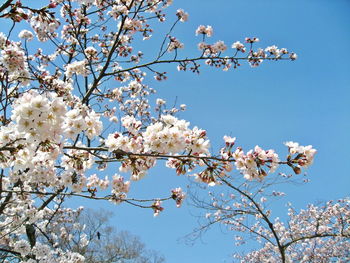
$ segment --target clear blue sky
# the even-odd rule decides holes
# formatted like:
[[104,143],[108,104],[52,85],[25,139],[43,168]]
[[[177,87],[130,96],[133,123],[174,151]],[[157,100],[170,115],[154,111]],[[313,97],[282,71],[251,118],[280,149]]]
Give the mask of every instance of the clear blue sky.
[[[287,152],[282,142],[292,140],[305,144],[312,144],[318,151],[314,164],[307,172],[311,181],[308,185],[297,187],[293,186],[283,187],[288,196],[283,201],[290,201],[298,208],[305,207],[307,203],[349,196],[350,182],[348,168],[350,157],[349,149],[350,119],[350,64],[348,60],[350,43],[350,1],[346,0],[213,0],[174,0],[174,4],[169,11],[181,8],[190,13],[189,21],[185,24],[180,24],[175,35],[185,43],[184,57],[198,54],[196,46],[200,39],[194,36],[195,29],[201,24],[214,26],[214,35],[209,41],[224,40],[228,45],[238,40],[243,41],[246,36],[258,37],[262,40],[257,46],[265,47],[274,44],[280,47],[285,47],[299,54],[299,59],[294,62],[264,62],[259,68],[253,69],[246,64],[237,70],[223,71],[203,67],[200,76],[189,73],[177,72],[174,67],[166,67],[167,71],[172,70],[168,81],[154,84],[158,91],[157,97],[162,97],[173,103],[176,95],[179,104],[184,103],[188,105],[188,110],[180,116],[207,130],[214,150],[218,150],[222,143],[222,136],[226,134],[237,137],[237,144],[248,150],[257,144],[263,147],[276,149],[282,156]],[[199,212],[186,205],[180,209],[173,208],[173,204],[166,205],[166,210],[158,218],[153,218],[151,211],[147,211],[125,206],[113,206],[109,204],[94,204],[113,210],[115,214],[113,221],[119,230],[127,230],[141,237],[148,247],[160,251],[166,258],[168,263],[200,263],[230,262],[229,255],[235,250],[233,235],[218,227],[212,229],[192,246],[187,245],[179,240],[197,226],[195,215]],[[136,197],[163,196],[168,194],[168,190],[177,186],[185,186],[188,181],[185,177],[177,177],[171,169],[155,168],[147,178],[133,185],[133,193]],[[74,200],[73,206],[85,205],[90,206],[86,201]],[[275,214],[285,214],[285,208],[282,204]],[[144,52],[153,52],[152,48],[145,43]]]

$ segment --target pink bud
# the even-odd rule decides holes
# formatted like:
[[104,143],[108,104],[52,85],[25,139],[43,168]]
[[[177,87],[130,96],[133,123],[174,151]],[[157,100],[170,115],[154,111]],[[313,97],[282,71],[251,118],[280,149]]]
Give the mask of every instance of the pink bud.
[[53,2],[49,4],[48,7],[49,8],[54,8],[58,5],[54,2]]

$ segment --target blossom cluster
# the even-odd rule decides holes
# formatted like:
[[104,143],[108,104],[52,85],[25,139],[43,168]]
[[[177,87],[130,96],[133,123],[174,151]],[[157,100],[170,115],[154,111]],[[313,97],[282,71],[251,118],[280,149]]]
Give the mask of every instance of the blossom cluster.
[[111,10],[106,13],[115,19],[118,19],[120,15],[127,15],[129,13],[129,9],[128,11],[127,6],[123,5],[113,5],[112,10]]
[[120,203],[121,201],[127,197],[127,195],[126,195],[129,191],[130,185],[130,181],[125,181],[123,177],[117,174],[113,176],[112,185],[112,191],[113,197],[112,201],[116,203]]
[[27,141],[43,141],[48,140],[58,142],[61,140],[62,128],[65,121],[66,107],[62,98],[58,97],[53,93],[44,94],[42,95],[33,90],[24,94],[13,103],[12,120],[16,122],[18,131],[23,134]]
[[[278,156],[273,149],[267,150],[263,150],[260,146],[255,146],[254,150],[250,150],[246,154],[241,147],[237,147],[233,152],[233,147],[235,144],[236,139],[229,136],[224,136],[225,147],[221,149],[221,156],[225,159],[229,161],[233,158],[236,168],[243,174],[245,179],[249,180],[256,179],[263,179],[268,173],[272,173],[276,170],[279,165],[280,160]],[[225,170],[228,171],[232,170],[232,166],[228,164],[225,166]]]
[[176,203],[176,206],[179,207],[182,205],[183,200],[184,200],[186,195],[185,194],[182,190],[181,188],[176,188],[171,191],[172,193],[172,199],[174,199]]
[[56,19],[53,17],[46,14],[40,13],[37,15],[31,16],[30,23],[37,36],[38,40],[43,42],[48,40],[50,36],[55,36],[55,32],[58,27],[60,26],[60,22]]
[[76,61],[71,63],[66,66],[66,73],[65,73],[68,78],[69,78],[74,74],[85,76],[87,76],[89,72],[89,71],[87,68],[87,61],[85,60],[81,60],[83,61]]
[[[132,137],[122,135],[121,133],[110,134],[105,142],[106,145],[109,149],[109,151],[122,150],[126,152],[132,152],[136,153],[145,152],[170,153],[173,154],[186,151],[196,155],[209,153],[209,140],[206,140],[206,131],[194,127],[192,130],[188,128],[189,123],[184,120],[180,120],[173,116],[169,115],[162,115],[160,120],[148,126],[144,132]],[[136,135],[141,126],[141,122],[136,120],[133,116],[127,116],[122,118],[123,125],[132,135]]]
[[168,46],[168,52],[171,52],[177,49],[181,49],[184,48],[184,44],[182,43],[174,37],[170,37],[170,42]]
[[209,26],[200,25],[196,30],[196,35],[198,35],[202,34],[208,37],[211,37],[213,34],[213,29],[212,27],[208,25]]
[[22,85],[25,86],[29,84],[30,80],[28,69],[27,59],[24,50],[21,48],[20,43],[13,42],[8,40],[6,36],[0,31],[0,70],[1,68],[0,75],[1,79],[5,78],[4,74],[8,74],[9,80],[12,82],[18,82]]
[[29,41],[33,40],[34,37],[33,33],[27,30],[23,30],[19,33],[18,37],[22,39],[26,39],[25,40]]
[[206,140],[206,131],[196,128],[195,126],[192,130],[188,128],[189,123],[184,120],[179,120],[175,117],[170,115],[163,115],[159,121],[147,127],[146,131],[143,133],[145,152],[173,153],[172,154],[178,153],[184,151],[190,152],[195,155],[204,154],[208,154],[210,145],[208,140]]
[[204,42],[200,42],[198,45],[198,48],[204,52],[204,55],[209,56],[215,56],[219,53],[223,52],[227,50],[227,47],[223,40],[222,42],[221,40],[211,44],[211,45]]
[[260,179],[266,176],[267,174],[263,167],[265,166],[270,170],[267,172],[271,173],[274,172],[277,168],[279,164],[279,158],[277,154],[272,149],[268,150],[264,150],[258,146],[255,146],[254,150],[250,150],[245,154],[241,148],[237,148],[237,150],[232,154],[236,161],[235,164],[238,170],[239,170],[244,174],[244,178],[250,180],[260,178]]
[[86,131],[88,138],[92,139],[101,133],[102,129],[102,122],[99,120],[100,116],[93,111],[81,105],[77,104],[74,109],[68,111],[65,103],[62,97],[58,97],[55,93],[50,93],[40,94],[37,92],[32,90],[32,91],[25,93],[13,103],[12,120],[16,122],[16,128],[19,133],[23,133],[27,142],[41,142],[47,140],[57,142],[61,141],[63,134],[69,138],[72,138],[82,131]]
[[98,190],[96,189],[97,187],[100,188],[102,190],[106,190],[108,187],[110,183],[108,176],[104,176],[106,177],[103,179],[100,178],[96,175],[98,174],[92,174],[87,178],[87,182],[86,187],[91,190]]
[[[279,157],[275,151],[271,149],[269,150],[263,150],[261,147],[257,146],[252,150],[245,153],[241,147],[237,147],[234,151],[233,146],[235,145],[236,137],[224,136],[225,146],[220,152],[223,159],[228,161],[224,167],[225,171],[231,171],[233,167],[229,164],[233,162],[238,170],[243,174],[245,179],[249,180],[256,179],[263,179],[269,173],[275,172],[281,162]],[[288,147],[289,153],[287,157],[287,164],[292,167],[294,172],[298,175],[301,171],[300,166],[305,168],[312,164],[314,157],[317,151],[310,145],[308,146],[301,146],[297,143],[293,142],[288,142],[284,144]]]
[[177,16],[181,22],[186,22],[188,20],[189,14],[187,13],[182,9],[178,9],[176,13]]
[[[306,146],[302,146],[298,144],[300,143],[290,141],[285,143],[285,144],[288,148],[290,154],[289,159],[293,159],[293,164],[294,163],[297,163],[298,167],[307,167],[311,165],[313,163],[314,157],[317,151],[310,145]],[[292,158],[292,156],[296,157]]]
[[232,46],[233,49],[237,49],[237,50],[242,52],[243,54],[246,50],[246,47],[239,41],[237,41],[233,43]]
[[97,136],[102,132],[103,126],[102,122],[100,120],[100,115],[95,112],[94,110],[90,110],[85,106],[81,104],[77,104],[74,109],[67,112],[65,116],[65,122],[63,126],[64,134],[69,138],[73,139],[78,134],[83,131],[85,131],[88,138],[92,139]]

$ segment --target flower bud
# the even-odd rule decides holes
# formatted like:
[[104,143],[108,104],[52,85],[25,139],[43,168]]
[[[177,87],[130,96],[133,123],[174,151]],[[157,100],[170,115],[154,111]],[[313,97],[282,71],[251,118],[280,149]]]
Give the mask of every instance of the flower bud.
[[293,170],[295,174],[300,174],[301,172],[301,171],[300,167],[295,166],[294,165]]

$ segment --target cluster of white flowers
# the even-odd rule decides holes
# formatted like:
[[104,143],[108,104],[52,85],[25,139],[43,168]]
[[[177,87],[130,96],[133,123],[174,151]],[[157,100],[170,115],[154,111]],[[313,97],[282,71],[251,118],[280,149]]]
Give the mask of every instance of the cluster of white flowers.
[[[297,55],[294,53],[290,53],[287,49],[283,48],[279,49],[275,46],[268,46],[265,50],[260,48],[254,51],[252,47],[254,43],[259,42],[259,38],[253,37],[255,38],[246,38],[245,42],[251,45],[247,59],[251,67],[257,67],[266,59],[272,59],[279,60],[285,55],[289,54],[289,59],[293,60],[297,59]],[[203,55],[210,57],[204,62],[208,65],[218,67],[222,67],[225,72],[231,67],[233,61],[235,69],[240,65],[237,60],[231,57],[227,56],[223,58],[216,58],[220,53],[226,51],[227,47],[223,41],[218,41],[213,44],[209,44],[201,41],[198,45],[199,50],[203,51]],[[236,55],[238,51],[243,53],[246,52],[246,46],[239,41],[237,41],[232,44],[232,48],[237,50]],[[201,26],[196,30],[197,34],[205,34],[206,30],[205,26]],[[185,70],[185,66],[180,66],[179,69],[181,70]]]
[[[76,210],[60,208],[52,210],[46,207],[42,210],[36,209],[32,205],[16,202],[17,204],[11,209],[6,208],[4,212],[11,221],[7,222],[6,226],[12,225],[11,233],[12,237],[11,239],[1,239],[0,243],[12,248],[12,251],[19,253],[22,258],[20,262],[27,263],[35,263],[39,262],[44,263],[82,263],[86,261],[83,256],[74,252],[64,250],[60,247],[60,243],[62,240],[67,241],[74,239],[70,230],[66,231],[69,226],[74,229],[83,229],[85,227],[73,221],[81,211],[81,207]],[[22,238],[27,233],[27,228],[23,222],[25,222],[27,226],[30,226],[31,222],[35,222],[35,227],[41,231],[47,231],[46,236],[50,238],[50,243],[54,246],[50,246],[44,243],[38,238],[38,234],[36,233],[35,245]],[[84,248],[89,242],[86,233],[81,233],[78,241],[74,243]],[[26,217],[22,218],[18,216],[25,212],[28,213]],[[21,194],[22,199],[26,199],[25,195]],[[0,225],[3,228],[5,220]],[[40,214],[33,219],[33,215]],[[27,212],[28,207],[33,208]],[[0,234],[4,234],[1,229]],[[18,225],[14,225],[15,221]]]
[[103,129],[103,125],[101,121],[100,120],[100,114],[99,114],[92,110],[86,112],[85,120],[86,126],[86,132],[87,136],[90,140],[99,135],[100,135]]
[[182,9],[178,9],[176,13],[177,16],[181,22],[186,22],[188,20],[189,14],[187,13]]
[[109,15],[115,19],[118,19],[120,15],[126,15],[130,12],[129,11],[126,5],[113,5],[112,10],[108,11],[107,14],[108,15]]
[[136,120],[134,116],[129,115],[121,118],[121,120],[123,127],[125,127],[129,133],[136,135],[140,129],[142,125],[142,122],[138,120]]
[[159,215],[159,214],[165,209],[161,206],[162,202],[163,201],[157,200],[152,204],[152,208],[154,211],[154,215],[155,217]]
[[208,25],[209,26],[200,25],[196,30],[196,35],[198,35],[202,34],[208,37],[211,37],[213,34],[213,29],[212,27]]
[[225,135],[223,138],[227,147],[231,147],[235,144],[236,138],[237,137],[233,137]]
[[97,1],[93,0],[73,0],[73,2],[78,2],[79,4],[87,6],[95,3]]
[[[88,138],[91,139],[100,134],[102,130],[102,123],[99,115],[92,110],[90,111],[82,106],[67,112],[65,103],[61,97],[57,97],[56,93],[48,93],[40,94],[33,90],[22,94],[13,104],[12,118],[13,122],[11,125],[1,127],[0,131],[0,135],[3,145],[12,144],[19,139],[21,143],[25,143],[26,147],[17,151],[15,156],[12,157],[5,153],[1,153],[1,166],[8,166],[11,158],[14,158],[12,165],[15,165],[15,170],[31,168],[29,172],[34,178],[26,180],[30,181],[47,182],[55,177],[54,161],[59,155],[62,150],[59,145],[63,140],[64,137],[72,138],[80,132],[85,131]],[[85,170],[84,166],[92,167],[81,160],[87,152],[83,151],[78,153],[74,152],[70,153],[76,159],[71,159],[65,155],[63,165],[78,171]]]
[[65,124],[63,128],[64,128],[65,135],[69,138],[74,139],[75,136],[83,130],[87,128],[85,120],[82,114],[82,110],[78,108],[76,108],[67,112],[66,116],[66,120]]
[[[67,151],[67,154],[62,157],[62,161],[61,163],[62,167],[64,167],[66,171],[72,172],[82,173],[91,168],[94,163],[93,155],[88,152],[84,150],[80,150],[72,149]],[[83,146],[82,144],[78,142],[76,146]]]
[[33,252],[35,255],[37,259],[49,259],[48,257],[52,256],[51,255],[51,250],[49,246],[41,243],[37,243],[33,248]]
[[172,195],[171,197],[175,200],[177,208],[181,206],[184,199],[185,199],[186,195],[182,190],[181,188],[176,188],[171,191]]
[[[117,150],[121,150],[125,152],[130,152],[130,149],[132,149],[134,144],[141,146],[142,140],[140,144],[139,145],[135,139],[130,140],[129,137],[125,136],[124,136],[120,133],[115,133],[113,134],[109,134],[106,140],[105,139],[105,144],[108,148],[110,152],[116,151]],[[143,139],[140,137],[136,137],[141,139]]]
[[[248,59],[248,61],[252,67],[256,67],[260,65],[260,64],[265,58],[273,56],[274,59],[279,59],[284,55],[289,54],[289,59],[293,60],[297,59],[297,55],[294,53],[289,53],[287,49],[283,48],[279,49],[275,46],[274,45],[268,47],[264,50],[260,48],[256,51],[255,52],[251,50]],[[253,43],[258,41],[256,37],[245,42],[247,42],[253,44]]]
[[250,51],[248,58],[248,61],[251,67],[258,67],[264,60],[267,56],[263,49],[260,48],[256,50],[258,51]]
[[[137,136],[130,134],[131,137],[125,136],[120,133],[115,133],[109,135],[107,139],[105,140],[105,144],[110,152],[114,152],[116,154],[116,158],[120,158],[126,154],[137,154],[144,153],[144,140],[140,133]],[[148,170],[156,164],[156,158],[152,157],[140,156],[137,158],[133,158],[131,159],[127,158],[123,159],[122,164],[119,169],[122,172],[126,172],[131,171],[132,176],[131,179],[134,180],[138,180],[145,176]]]
[[168,46],[168,52],[171,52],[175,50],[184,48],[184,44],[179,41],[179,40],[174,37],[171,37],[170,40],[170,42]]
[[267,52],[272,55],[273,55],[277,58],[279,58],[284,54],[288,54],[288,53],[287,49],[284,48],[278,49],[277,46],[273,45],[274,46],[270,46],[265,49],[265,52]]
[[277,154],[271,149],[266,151],[262,149],[258,146],[255,146],[254,150],[250,150],[245,155],[242,149],[238,147],[234,153],[232,154],[235,159],[235,164],[238,170],[239,170],[244,174],[244,178],[248,180],[257,179],[261,179],[267,175],[266,171],[264,170],[264,166],[268,168],[270,173],[275,171],[279,165],[279,158]]
[[289,55],[289,58],[292,60],[296,60],[298,57],[296,53],[291,52]]
[[[25,180],[29,184],[34,184],[32,185],[41,184],[55,186],[59,180],[56,175],[55,162],[62,150],[58,145],[48,142],[42,142],[38,150],[33,144],[29,145],[27,144],[26,148],[18,151],[14,156],[14,160],[12,164],[15,172],[17,173],[12,173],[10,177],[13,180],[19,180],[17,179]],[[23,173],[24,170],[27,173]]]
[[94,47],[87,47],[84,51],[84,52],[88,59],[93,60],[98,59],[97,56],[98,52],[97,51]]
[[100,179],[95,173],[87,178],[87,188],[90,189],[98,187],[103,190],[107,189],[109,185],[109,181],[107,176],[106,175],[105,179]]
[[189,123],[184,120],[179,120],[175,117],[170,115],[161,115],[161,120],[147,127],[146,131],[143,134],[145,151],[148,152],[171,153],[175,154],[186,150],[194,154],[205,154],[209,153],[209,140],[205,140],[205,131],[201,130],[196,127],[192,130],[188,128]]
[[244,45],[245,44],[243,44],[239,41],[237,41],[232,44],[232,48],[237,49],[237,50],[242,52],[243,54],[246,50],[246,49]]
[[58,20],[48,16],[44,14],[40,14],[36,16],[34,16],[30,19],[30,23],[35,32],[37,37],[39,41],[46,41],[48,40],[50,35],[55,33],[55,30],[60,26],[60,22]]
[[86,76],[89,74],[89,70],[87,68],[87,64],[88,64],[87,60],[83,60],[81,61],[75,61],[71,63],[66,65],[66,69],[65,73],[68,78],[69,78],[74,74],[85,76]]
[[[56,172],[55,163],[62,150],[59,143],[61,136],[57,135],[55,129],[59,130],[59,127],[51,127],[46,131],[39,131],[44,133],[40,136],[37,127],[23,127],[23,130],[19,131],[19,124],[13,122],[7,126],[3,126],[0,130],[1,146],[9,146],[14,150],[1,151],[0,156],[0,166],[3,168],[8,167],[12,167],[13,169],[9,175],[10,181],[15,182],[19,179],[26,182],[29,185],[45,184],[47,186],[57,184],[58,179],[56,176]],[[24,121],[32,122],[30,118],[24,120]],[[21,109],[17,113],[21,114]],[[21,118],[19,122],[23,122]],[[24,118],[28,116],[23,116]]]
[[123,29],[125,30],[129,30],[129,33],[133,34],[134,33],[138,31],[142,31],[143,22],[140,20],[134,19],[130,19],[132,18],[127,17],[124,22],[125,23],[120,22],[118,25],[118,29],[119,28],[123,25]]
[[[222,158],[228,161],[222,164],[223,169],[228,172],[232,170],[232,163],[235,163],[236,168],[244,174],[244,178],[249,180],[256,179],[263,179],[269,173],[273,173],[278,167],[280,163],[280,159],[273,149],[268,150],[266,151],[257,146],[252,150],[248,151],[245,155],[241,147],[237,147],[234,151],[233,149],[236,139],[236,137],[224,136],[225,145],[220,152]],[[316,151],[311,145],[307,146],[301,146],[297,143],[293,142],[286,142],[285,144],[289,149],[289,153],[286,164],[291,167],[296,174],[298,174],[302,171],[300,167],[308,167],[313,161]]]
[[119,169],[120,172],[131,172],[131,176],[130,179],[134,181],[137,181],[143,178],[147,173],[149,169],[155,166],[156,162],[156,158],[152,157],[140,157],[136,159],[127,159],[123,161],[121,166]]
[[166,103],[166,101],[162,99],[158,98],[156,101],[156,104],[159,106],[167,104]]
[[113,177],[112,184],[112,194],[114,194],[119,198],[126,198],[126,195],[129,191],[130,185],[130,181],[124,181],[124,177],[121,176],[117,174],[116,173]]
[[6,48],[8,46],[9,42],[5,34],[1,32],[0,33],[0,49],[2,50]]
[[25,40],[29,41],[33,40],[34,37],[33,33],[27,30],[23,30],[19,33],[18,37],[22,39],[26,39]]
[[290,141],[285,143],[289,150],[289,152],[291,156],[295,155],[294,161],[296,162],[298,166],[307,167],[311,165],[313,163],[314,157],[317,152],[311,145],[306,146],[302,146],[295,142]]
[[260,41],[260,39],[256,37],[246,37],[245,40],[246,43],[251,43],[249,44],[255,43]]
[[198,49],[204,51],[204,55],[208,56],[213,55],[211,56],[215,55],[214,56],[221,52],[223,52],[227,50],[227,47],[223,40],[222,42],[221,40],[220,40],[211,45],[204,42],[200,42],[198,45]]
[[6,39],[8,38],[0,31],[0,68],[2,72],[8,72],[10,81],[19,82],[25,86],[29,84],[29,76],[28,67],[25,54],[21,47],[20,48],[20,43],[12,42]]
[[65,101],[71,101],[73,100],[73,96],[71,92],[73,89],[73,81],[72,79],[68,79],[65,81],[62,80],[49,75],[48,75],[44,77],[45,84],[46,82],[48,86],[49,86],[51,90],[55,91],[59,97],[63,97]]
[[218,41],[211,46],[212,50],[213,53],[217,53],[226,51],[227,47],[223,41]]
[[[74,25],[68,24],[63,26],[61,32],[61,38],[65,40],[69,43],[77,43],[77,41],[75,37],[74,36],[74,29],[75,31]],[[66,55],[70,54],[70,52],[73,51],[69,49],[65,50],[61,49],[60,52]]]
[[100,120],[100,115],[96,113],[92,110],[89,110],[86,106],[79,104],[73,109],[67,112],[65,116],[65,122],[63,127],[65,135],[69,138],[74,139],[75,136],[82,131],[86,131],[86,135],[87,135],[89,139],[93,139],[96,135],[97,136],[102,132],[103,126],[102,122]]
[[58,142],[60,141],[62,132],[62,127],[65,120],[66,108],[62,98],[58,97],[53,93],[40,94],[37,92],[32,90],[24,94],[13,103],[12,120],[16,122],[18,131],[24,134],[25,140],[32,142],[36,141],[39,142],[47,140]]

